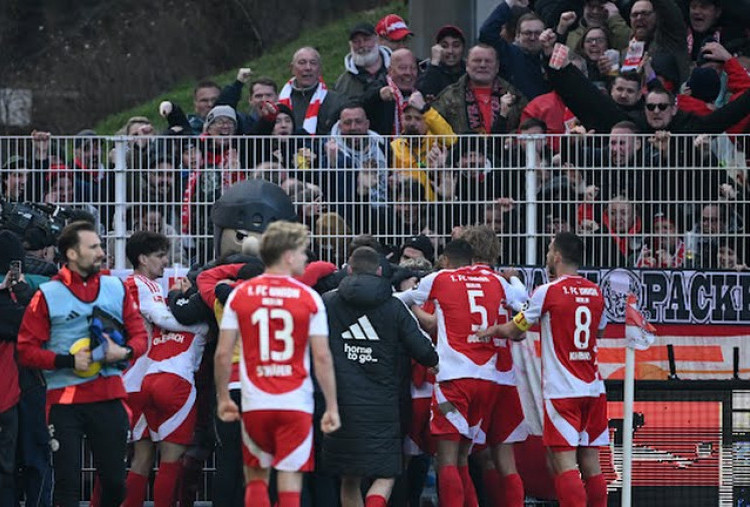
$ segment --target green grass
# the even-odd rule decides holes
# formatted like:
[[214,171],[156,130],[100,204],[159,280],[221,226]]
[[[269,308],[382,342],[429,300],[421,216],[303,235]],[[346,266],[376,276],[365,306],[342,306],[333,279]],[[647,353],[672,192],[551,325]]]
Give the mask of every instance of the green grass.
[[[329,87],[333,86],[337,77],[343,70],[343,59],[349,49],[347,44],[349,28],[359,22],[368,21],[374,24],[387,13],[396,13],[406,18],[408,13],[406,5],[400,1],[372,10],[353,14],[319,28],[304,30],[297,39],[285,44],[271,47],[260,57],[245,63],[235,68],[211,77],[222,86],[234,81],[238,67],[251,67],[254,77],[267,76],[272,78],[281,86],[290,78],[289,62],[294,51],[302,46],[312,46],[317,48],[322,56],[324,78]],[[164,100],[170,100],[180,105],[187,114],[193,111],[192,96],[195,81],[183,82],[171,90],[133,108],[109,116],[96,125],[95,130],[100,134],[107,135],[114,134],[131,116],[145,116],[151,119],[158,130],[166,129],[166,124],[158,114],[158,104]],[[239,108],[245,111],[244,96]]]

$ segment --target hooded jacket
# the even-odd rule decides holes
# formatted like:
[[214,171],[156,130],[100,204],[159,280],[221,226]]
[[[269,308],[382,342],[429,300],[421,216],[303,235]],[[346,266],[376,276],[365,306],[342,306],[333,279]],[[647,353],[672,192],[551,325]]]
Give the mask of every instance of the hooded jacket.
[[402,417],[407,416],[401,409],[409,405],[408,388],[410,357],[427,367],[437,365],[438,357],[429,339],[419,328],[417,322],[403,303],[393,297],[389,279],[368,274],[346,276],[337,290],[329,292],[323,296],[328,315],[330,348],[332,352],[338,388],[337,396],[343,428],[325,437],[323,443],[323,467],[327,472],[337,475],[380,477],[393,477],[401,472]]
[[350,100],[361,100],[364,93],[368,88],[373,87],[381,88],[387,84],[386,78],[387,70],[390,65],[391,53],[390,49],[384,46],[379,46],[379,51],[382,61],[382,65],[376,74],[370,74],[364,69],[355,65],[350,52],[344,57],[344,63],[345,71],[338,77],[333,90]]

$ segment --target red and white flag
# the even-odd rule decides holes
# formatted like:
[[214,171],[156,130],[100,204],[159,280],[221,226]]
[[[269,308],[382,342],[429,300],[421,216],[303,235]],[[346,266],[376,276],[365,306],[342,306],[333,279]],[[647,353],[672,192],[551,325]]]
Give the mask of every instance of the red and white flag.
[[632,294],[628,294],[625,314],[625,327],[627,346],[636,350],[646,350],[654,342],[656,329],[653,325],[646,321],[638,307],[636,296]]

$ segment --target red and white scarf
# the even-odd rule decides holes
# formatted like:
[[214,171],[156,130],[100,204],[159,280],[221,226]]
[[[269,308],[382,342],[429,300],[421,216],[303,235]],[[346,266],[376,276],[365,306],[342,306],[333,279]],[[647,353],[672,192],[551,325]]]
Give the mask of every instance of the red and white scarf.
[[394,121],[392,134],[397,136],[401,135],[401,127],[403,124],[403,113],[406,106],[407,102],[402,92],[395,83],[390,76],[387,76],[387,84],[390,88],[393,94],[395,105]]
[[[328,92],[325,84],[320,77],[319,82],[306,110],[305,117],[302,128],[310,134],[315,135],[317,126],[319,110]],[[294,78],[291,78],[284,86],[279,94],[279,102],[293,110],[291,99],[291,95],[293,91],[293,84]]]

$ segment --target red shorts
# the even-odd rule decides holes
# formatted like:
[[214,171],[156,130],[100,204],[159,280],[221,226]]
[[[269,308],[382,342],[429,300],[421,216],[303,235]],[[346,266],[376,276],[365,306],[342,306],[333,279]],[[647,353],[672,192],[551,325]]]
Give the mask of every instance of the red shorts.
[[545,446],[555,448],[559,451],[572,450],[578,447],[596,447],[608,445],[609,441],[606,395],[602,394],[598,397],[589,397],[554,399],[544,399],[544,418],[543,441]]
[[499,444],[520,442],[525,440],[529,433],[525,420],[524,414],[518,390],[516,386],[496,384],[495,389],[496,394],[491,417],[487,439],[490,446]]
[[404,453],[408,456],[415,456],[423,454],[435,454],[435,443],[430,431],[431,408],[432,398],[414,398],[412,401],[412,415],[409,427],[409,430],[404,447]]
[[312,414],[300,411],[282,410],[256,410],[242,413],[243,462],[246,466],[254,468],[265,468],[272,467],[280,471],[295,472],[305,472],[314,470]]
[[486,442],[486,434],[488,430],[492,404],[495,398],[495,383],[488,380],[463,378],[436,383],[432,401],[432,415],[430,427],[432,435],[437,439],[459,441],[462,437],[471,440],[478,445]]
[[196,389],[189,381],[177,375],[169,373],[155,373],[144,376],[140,392],[130,394],[128,400],[129,405],[133,411],[133,419],[132,440],[138,440],[149,437],[153,442],[163,441],[184,445],[189,445],[192,441],[196,420]]

